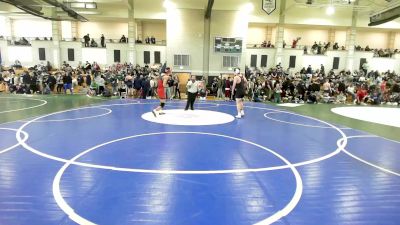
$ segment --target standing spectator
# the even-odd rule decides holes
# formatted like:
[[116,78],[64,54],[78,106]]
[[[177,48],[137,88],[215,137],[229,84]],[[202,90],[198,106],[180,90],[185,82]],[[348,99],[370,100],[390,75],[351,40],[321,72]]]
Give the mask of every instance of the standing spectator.
[[368,71],[369,66],[367,60],[362,66],[363,71],[366,76]]
[[57,76],[56,80],[57,84],[57,93],[60,94],[63,88],[63,77],[61,73],[58,73]]
[[150,38],[151,42],[151,44],[156,44],[156,38],[153,36],[151,36],[151,40]]
[[86,35],[83,37],[84,41],[85,47],[89,47],[89,45],[90,37],[88,33],[87,35]]
[[90,87],[92,82],[92,78],[89,72],[88,74],[87,72],[86,77],[86,87]]
[[64,94],[68,93],[67,92],[67,90],[70,90],[70,93],[73,94],[72,85],[72,78],[70,73],[68,73],[63,77],[64,89]]
[[105,44],[105,38],[103,34],[101,36],[101,46],[102,48],[106,47]]

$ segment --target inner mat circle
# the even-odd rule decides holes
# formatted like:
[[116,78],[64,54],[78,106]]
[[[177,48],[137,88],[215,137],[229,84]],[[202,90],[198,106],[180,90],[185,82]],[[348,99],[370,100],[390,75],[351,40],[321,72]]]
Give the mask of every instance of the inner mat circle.
[[231,122],[235,119],[232,115],[220,112],[207,110],[188,110],[186,111],[182,109],[172,109],[170,110],[162,110],[166,114],[160,115],[157,114],[156,117],[152,112],[148,112],[142,115],[142,119],[152,122],[156,123],[172,125],[195,126],[212,125],[223,124]]

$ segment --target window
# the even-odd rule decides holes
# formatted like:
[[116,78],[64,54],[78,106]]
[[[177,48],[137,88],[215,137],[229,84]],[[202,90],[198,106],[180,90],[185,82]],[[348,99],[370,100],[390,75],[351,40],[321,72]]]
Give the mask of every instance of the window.
[[239,67],[239,56],[223,56],[223,67],[226,68]]
[[117,63],[121,62],[120,57],[120,50],[114,50],[114,62],[119,62]]
[[39,53],[39,60],[42,61],[46,60],[45,49],[46,48],[40,48],[38,49]]
[[144,51],[144,64],[150,64],[150,51]]
[[296,56],[290,56],[289,63],[289,68],[295,68],[296,66]]
[[250,67],[257,67],[257,55],[251,55],[251,58]]
[[68,61],[74,61],[74,49],[72,48],[68,48]]
[[156,64],[160,64],[161,62],[161,55],[160,51],[155,51],[154,54],[154,60]]
[[261,58],[261,67],[267,67],[268,55],[262,55]]
[[188,66],[190,65],[189,58],[191,56],[187,55],[174,55],[174,66]]

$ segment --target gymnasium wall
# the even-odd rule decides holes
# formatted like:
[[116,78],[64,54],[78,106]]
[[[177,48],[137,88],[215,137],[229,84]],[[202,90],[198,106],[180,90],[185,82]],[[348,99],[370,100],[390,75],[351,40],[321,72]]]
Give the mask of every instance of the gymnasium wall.
[[[212,17],[210,31],[210,42],[209,67],[209,71],[211,75],[220,75],[218,74],[229,72],[229,68],[223,68],[223,56],[235,56],[235,55],[240,57],[240,68],[244,69],[246,62],[246,46],[247,42],[248,20],[249,16],[245,13],[240,11],[231,11],[213,10],[211,17]],[[238,37],[243,39],[243,50],[242,54],[222,53],[216,53],[214,50],[214,41],[215,37]],[[225,21],[222,23],[219,21]]]
[[267,31],[268,25],[250,25],[249,23],[247,38],[248,39],[247,43],[250,44],[257,44],[259,45],[264,41],[271,41],[272,44],[275,45],[276,39],[276,28],[274,27],[272,27],[271,39],[269,40],[268,38]]
[[166,40],[166,24],[165,20],[163,21],[157,20],[155,21],[142,21],[142,32],[143,40],[141,41],[144,41],[146,37],[149,37],[154,36],[158,42],[159,41]]
[[150,51],[150,64],[155,64],[154,53],[155,51],[159,51],[160,53],[160,57],[161,63],[164,63],[166,60],[167,51],[166,50],[166,46],[148,45],[137,44],[136,47],[136,63],[138,63],[140,65],[144,65],[144,51]]
[[105,38],[108,39],[120,39],[122,35],[125,35],[125,37],[128,37],[128,24],[124,22],[106,22],[100,21],[98,22],[79,22],[77,27],[79,36],[79,37],[76,38],[83,38],[84,35],[89,34],[91,38],[100,39],[101,35],[104,34]]
[[9,34],[6,29],[6,18],[4,16],[0,16],[0,36],[9,36]]
[[370,48],[381,48],[385,49],[389,47],[389,32],[375,31],[362,31],[358,30],[356,36],[356,45],[361,45],[362,48],[365,48],[368,44]]
[[301,37],[301,39],[298,44],[301,45],[305,45],[309,46],[314,44],[315,40],[318,44],[318,42],[325,43],[323,42],[328,42],[329,38],[328,37],[328,30],[324,29],[314,29],[310,27],[311,28],[292,29],[294,28],[285,28],[284,33],[284,39],[286,43],[288,46],[292,44],[293,40],[297,38],[297,37]]
[[185,72],[189,70],[199,75],[203,70],[203,57],[204,35],[204,10],[188,9],[168,9],[167,32],[167,55],[166,59],[169,65],[173,66],[174,58],[174,54],[190,55],[190,63],[189,67],[173,67],[174,72]]
[[397,34],[396,32],[395,39],[394,48],[396,49],[400,49],[400,32],[398,32]]
[[[71,39],[73,38],[72,33],[72,28],[71,21],[62,21],[61,24],[61,37],[65,39],[65,38],[67,39]],[[77,36],[76,38],[78,38]]]
[[12,22],[13,29],[12,30],[13,33],[12,36],[19,37],[52,37],[52,25],[50,20],[38,19],[13,19]]

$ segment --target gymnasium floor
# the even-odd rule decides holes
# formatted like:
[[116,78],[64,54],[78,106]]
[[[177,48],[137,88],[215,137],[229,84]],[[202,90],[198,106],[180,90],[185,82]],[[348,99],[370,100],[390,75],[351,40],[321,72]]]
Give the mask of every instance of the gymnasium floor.
[[197,225],[297,224],[374,224],[379,225],[400,224],[400,128],[357,120],[334,114],[331,110],[336,105],[306,105],[293,108],[286,108],[268,104],[246,103],[246,117],[241,120],[233,119],[236,111],[233,103],[214,101],[198,102],[195,111],[183,112],[185,102],[175,101],[167,102],[166,115],[155,118],[150,112],[158,103],[153,100],[106,100],[81,96],[21,96],[1,95],[0,100],[0,199],[0,225],[106,224]]

